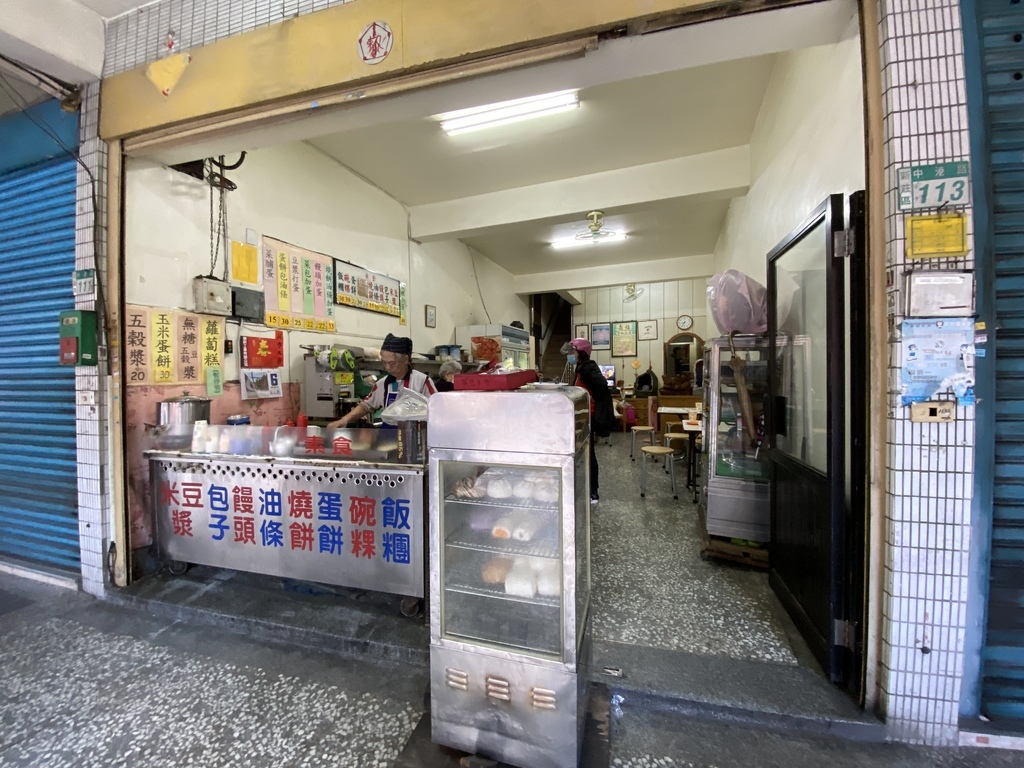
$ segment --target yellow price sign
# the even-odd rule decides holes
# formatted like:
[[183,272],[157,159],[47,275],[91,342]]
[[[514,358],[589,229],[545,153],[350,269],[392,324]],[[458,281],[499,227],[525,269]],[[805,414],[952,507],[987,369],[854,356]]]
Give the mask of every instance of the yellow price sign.
[[316,325],[315,320],[311,319],[305,319],[303,322],[305,329],[310,330],[315,330]]
[[329,320],[327,324],[329,333],[330,332],[335,332],[336,330],[336,326],[335,321],[331,320]]

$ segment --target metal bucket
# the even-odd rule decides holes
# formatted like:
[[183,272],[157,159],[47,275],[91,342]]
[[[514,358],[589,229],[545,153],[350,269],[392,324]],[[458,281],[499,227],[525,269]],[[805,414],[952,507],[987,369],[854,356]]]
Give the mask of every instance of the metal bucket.
[[424,464],[426,459],[426,421],[404,421],[397,424],[398,439],[398,462],[406,464]]

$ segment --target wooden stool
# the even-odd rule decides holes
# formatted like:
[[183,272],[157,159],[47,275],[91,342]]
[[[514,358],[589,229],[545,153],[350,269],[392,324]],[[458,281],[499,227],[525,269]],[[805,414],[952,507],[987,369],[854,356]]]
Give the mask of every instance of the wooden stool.
[[[662,457],[668,459],[674,452],[672,448],[661,446],[653,446],[649,445],[641,447],[642,455],[641,497],[645,497],[646,487],[646,468],[647,464],[646,460],[647,456]],[[670,473],[671,479],[671,485],[674,499],[678,499],[675,476],[674,472],[675,462],[669,460]]]
[[644,434],[648,435],[648,441],[653,443],[653,439],[654,427],[650,426],[632,426],[631,446],[631,450],[630,454],[631,460],[635,460],[636,437],[638,432]]

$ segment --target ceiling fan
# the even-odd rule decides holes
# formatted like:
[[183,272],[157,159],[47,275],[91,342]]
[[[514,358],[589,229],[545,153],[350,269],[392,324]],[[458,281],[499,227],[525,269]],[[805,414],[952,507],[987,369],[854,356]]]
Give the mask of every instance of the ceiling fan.
[[576,233],[575,240],[585,243],[620,239],[624,236],[620,231],[604,229],[603,215],[603,211],[592,211],[587,214],[587,218],[590,222],[587,229]]
[[625,296],[622,303],[630,303],[635,301],[643,294],[645,289],[643,287],[637,288],[635,283],[629,283],[624,285]]

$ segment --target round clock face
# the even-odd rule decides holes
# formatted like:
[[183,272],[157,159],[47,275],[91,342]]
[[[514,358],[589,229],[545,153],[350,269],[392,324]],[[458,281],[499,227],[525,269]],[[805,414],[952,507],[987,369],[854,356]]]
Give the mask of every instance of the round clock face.
[[688,315],[680,315],[677,319],[676,323],[679,330],[685,331],[690,329],[693,325],[693,318]]

